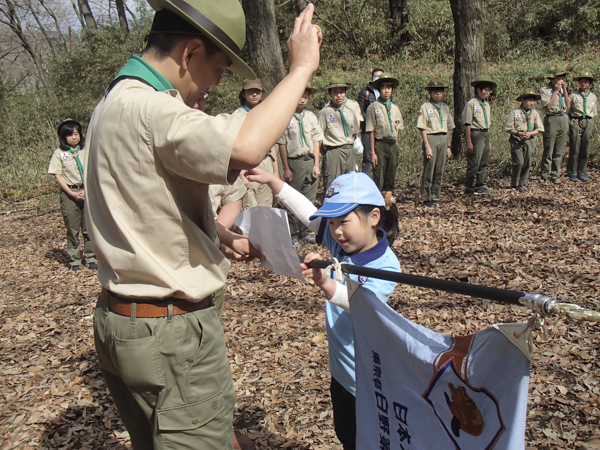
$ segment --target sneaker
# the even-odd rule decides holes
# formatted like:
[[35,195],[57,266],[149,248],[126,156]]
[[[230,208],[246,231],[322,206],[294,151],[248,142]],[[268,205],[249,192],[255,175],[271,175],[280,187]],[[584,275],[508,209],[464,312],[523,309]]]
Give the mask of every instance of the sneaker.
[[432,201],[425,201],[423,202],[425,206],[429,208],[433,208],[436,207],[435,203]]
[[292,240],[292,244],[294,248],[300,248],[301,246],[301,245],[298,239],[294,238]]
[[315,244],[316,242],[316,240],[314,236],[310,235],[307,235],[301,238],[301,239],[306,242],[311,244]]
[[475,190],[474,194],[477,195],[486,195],[487,192],[485,188],[479,188]]
[[98,266],[96,262],[92,262],[87,264],[89,269],[93,270],[97,270],[98,268]]
[[82,268],[81,267],[80,265],[74,265],[70,266],[70,268],[72,271],[78,271]]
[[589,179],[584,173],[580,173],[578,176],[579,180],[584,181],[589,181]]
[[526,190],[526,188],[522,186],[521,186],[517,188],[520,192],[525,192]]
[[578,175],[573,174],[569,174],[569,177],[571,181],[578,182],[579,180],[580,179],[576,176]]

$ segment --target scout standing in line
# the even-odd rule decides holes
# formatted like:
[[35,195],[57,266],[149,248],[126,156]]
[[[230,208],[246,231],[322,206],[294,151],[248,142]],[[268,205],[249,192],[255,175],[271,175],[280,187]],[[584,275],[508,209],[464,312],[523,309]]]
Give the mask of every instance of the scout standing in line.
[[[376,101],[379,96],[379,92],[373,86],[372,82],[376,81],[383,72],[383,69],[375,68],[372,71],[371,79],[367,86],[363,88],[358,97],[358,101],[363,117],[366,117],[366,111],[369,106]],[[362,135],[361,140],[364,148],[362,164],[362,172],[370,176],[372,167],[370,151],[370,135],[366,132],[365,127],[366,123],[363,121],[361,124]]]
[[344,108],[347,88],[352,86],[340,76],[333,76],[327,88],[330,96],[330,104],[322,109],[317,115],[320,126],[324,134],[323,143],[323,164],[322,169],[324,186],[328,187],[335,178],[356,169],[356,154],[353,147],[355,136],[360,132],[359,120],[350,108]]
[[593,119],[597,114],[597,97],[595,93],[591,92],[591,86],[595,79],[590,71],[586,71],[580,72],[579,76],[572,78],[579,83],[579,89],[570,93],[570,110],[569,153],[567,165],[567,171],[572,181],[590,181],[586,173],[589,153],[593,132],[595,127]]
[[488,99],[497,85],[489,76],[478,76],[471,84],[475,89],[475,95],[466,105],[462,114],[462,120],[464,125],[467,151],[467,167],[465,183],[466,187],[465,194],[470,195],[486,195],[487,168],[489,163],[489,154],[491,150],[491,143],[489,135],[489,128],[491,124],[491,110]]
[[567,140],[569,121],[566,114],[570,107],[570,101],[565,76],[567,72],[564,67],[557,66],[553,66],[546,78],[550,80],[549,84],[541,88],[541,99],[542,111],[545,115],[543,121],[545,131],[543,134],[543,153],[541,161],[541,177],[544,182],[550,181],[559,182],[562,160]]
[[451,157],[451,132],[455,127],[452,116],[447,105],[442,102],[444,91],[448,86],[439,78],[433,77],[425,88],[430,96],[429,100],[421,106],[418,116],[417,127],[420,131],[423,142],[423,155],[424,167],[421,188],[421,198],[426,207],[432,208],[440,204],[442,178],[446,159]]
[[399,81],[384,73],[373,84],[380,94],[376,102],[369,106],[367,110],[366,130],[370,135],[370,148],[373,171],[373,179],[378,188],[382,191],[393,191],[395,186],[395,180],[399,157],[398,132],[404,128],[402,115],[398,107],[391,100],[393,89],[398,86]]
[[[314,204],[316,196],[320,171],[320,146],[323,139],[323,132],[314,113],[305,109],[310,97],[317,89],[307,86],[294,115],[284,133],[278,142],[285,180],[296,190],[301,193]],[[300,247],[299,238],[310,243],[315,243],[315,238],[310,234],[310,230],[291,213],[288,217],[293,246]]]
[[505,129],[510,135],[509,141],[511,148],[512,169],[511,184],[511,189],[517,189],[522,192],[526,191],[535,145],[535,136],[544,132],[544,127],[540,115],[535,108],[537,101],[542,97],[531,89],[525,89],[522,93],[516,100],[521,102],[520,107],[512,110],[509,114],[506,124]]
[[68,119],[59,125],[58,131],[60,146],[53,153],[47,173],[54,175],[56,181],[61,188],[60,197],[60,206],[67,233],[67,250],[70,260],[70,268],[74,271],[80,270],[81,266],[79,231],[81,230],[84,240],[84,251],[85,261],[90,269],[97,269],[97,262],[87,230],[84,213],[84,172],[85,156],[82,129],[80,123],[74,120]]
[[[253,108],[261,102],[264,89],[261,80],[257,78],[253,80],[245,79],[242,84],[242,89],[239,96],[241,106],[232,113],[235,115],[240,115],[244,116]],[[258,183],[251,183],[247,181],[244,175],[245,171],[241,171],[240,175],[248,191],[242,200],[243,210],[258,206],[273,207],[273,196],[271,191]],[[277,164],[277,147],[275,144],[271,150],[265,157],[258,167],[279,177],[279,172]]]

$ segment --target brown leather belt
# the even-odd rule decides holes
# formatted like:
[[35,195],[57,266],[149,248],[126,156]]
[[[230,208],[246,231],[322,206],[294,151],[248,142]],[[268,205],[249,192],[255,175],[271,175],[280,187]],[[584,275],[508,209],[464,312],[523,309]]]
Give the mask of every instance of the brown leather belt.
[[125,316],[131,317],[132,313],[132,304],[135,304],[135,316],[141,318],[155,318],[168,316],[168,305],[172,303],[172,315],[178,315],[210,307],[212,304],[213,295],[208,296],[198,302],[193,302],[181,299],[172,298],[164,299],[160,299],[161,301],[152,302],[153,299],[118,296],[103,288],[101,292],[101,298],[108,306],[110,310],[117,314]]

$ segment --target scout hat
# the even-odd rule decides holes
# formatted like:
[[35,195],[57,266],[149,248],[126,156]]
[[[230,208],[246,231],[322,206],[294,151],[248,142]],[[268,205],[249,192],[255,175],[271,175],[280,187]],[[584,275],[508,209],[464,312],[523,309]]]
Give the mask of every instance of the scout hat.
[[331,77],[329,85],[326,86],[326,89],[329,89],[337,87],[345,87],[347,88],[352,86],[351,84],[347,82],[343,76],[337,75],[335,75]]
[[[169,10],[189,23],[207,37],[232,60],[232,64],[228,69],[243,78],[254,79],[256,75],[241,58],[241,51],[246,39],[246,29],[245,16],[239,0],[147,0],[151,7],[157,12],[163,9]],[[175,32],[180,30],[170,30],[163,31]]]
[[526,98],[532,97],[536,99],[536,100],[540,100],[541,99],[541,95],[533,90],[534,89],[524,89],[522,93],[517,97],[516,101],[521,101]]
[[67,118],[58,126],[58,133],[59,135],[61,131],[64,126],[68,124],[73,124],[80,130],[82,129],[81,124],[77,121],[73,119]]
[[314,87],[313,87],[309,84],[308,83],[305,89],[306,90],[308,90],[310,95],[312,95],[318,91],[318,89]]
[[443,82],[441,78],[437,77],[434,77],[430,79],[428,85],[424,88],[426,89],[441,88],[448,88],[448,86]]
[[395,78],[391,77],[390,75],[386,73],[382,73],[378,79],[372,82],[372,84],[375,88],[379,90],[379,88],[380,84],[385,82],[390,83],[392,83],[394,89],[399,85],[399,81]]
[[381,193],[371,178],[367,175],[361,172],[350,172],[336,178],[331,184],[325,195],[323,206],[316,211],[310,218],[311,221],[318,217],[338,217],[346,214],[350,212],[360,205],[372,205],[385,207],[385,201]]
[[591,80],[592,82],[596,81],[596,79],[589,70],[585,70],[581,72],[580,72],[578,76],[574,76],[573,79],[573,80],[578,81],[583,78],[587,78]]
[[567,72],[564,66],[560,66],[556,65],[550,68],[550,73],[545,77],[549,79],[553,79],[557,76],[565,75],[568,73]]
[[242,89],[245,90],[253,89],[257,89],[264,92],[264,88],[261,80],[257,78],[253,79],[244,79],[242,83]]
[[497,85],[496,83],[492,81],[491,77],[484,75],[480,75],[473,81],[472,82],[470,86],[475,87],[479,84],[489,84],[492,86],[492,90],[496,89]]

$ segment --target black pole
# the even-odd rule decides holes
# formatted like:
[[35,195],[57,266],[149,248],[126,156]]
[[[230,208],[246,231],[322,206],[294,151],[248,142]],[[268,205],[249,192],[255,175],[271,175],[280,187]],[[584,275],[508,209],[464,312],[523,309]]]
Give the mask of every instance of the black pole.
[[[403,284],[448,292],[480,298],[492,300],[497,302],[520,305],[523,304],[518,300],[525,296],[525,292],[488,287],[466,283],[438,279],[389,271],[342,263],[341,266],[343,273],[376,278]],[[314,260],[307,264],[310,267],[323,269],[333,264],[333,261],[323,260]]]

